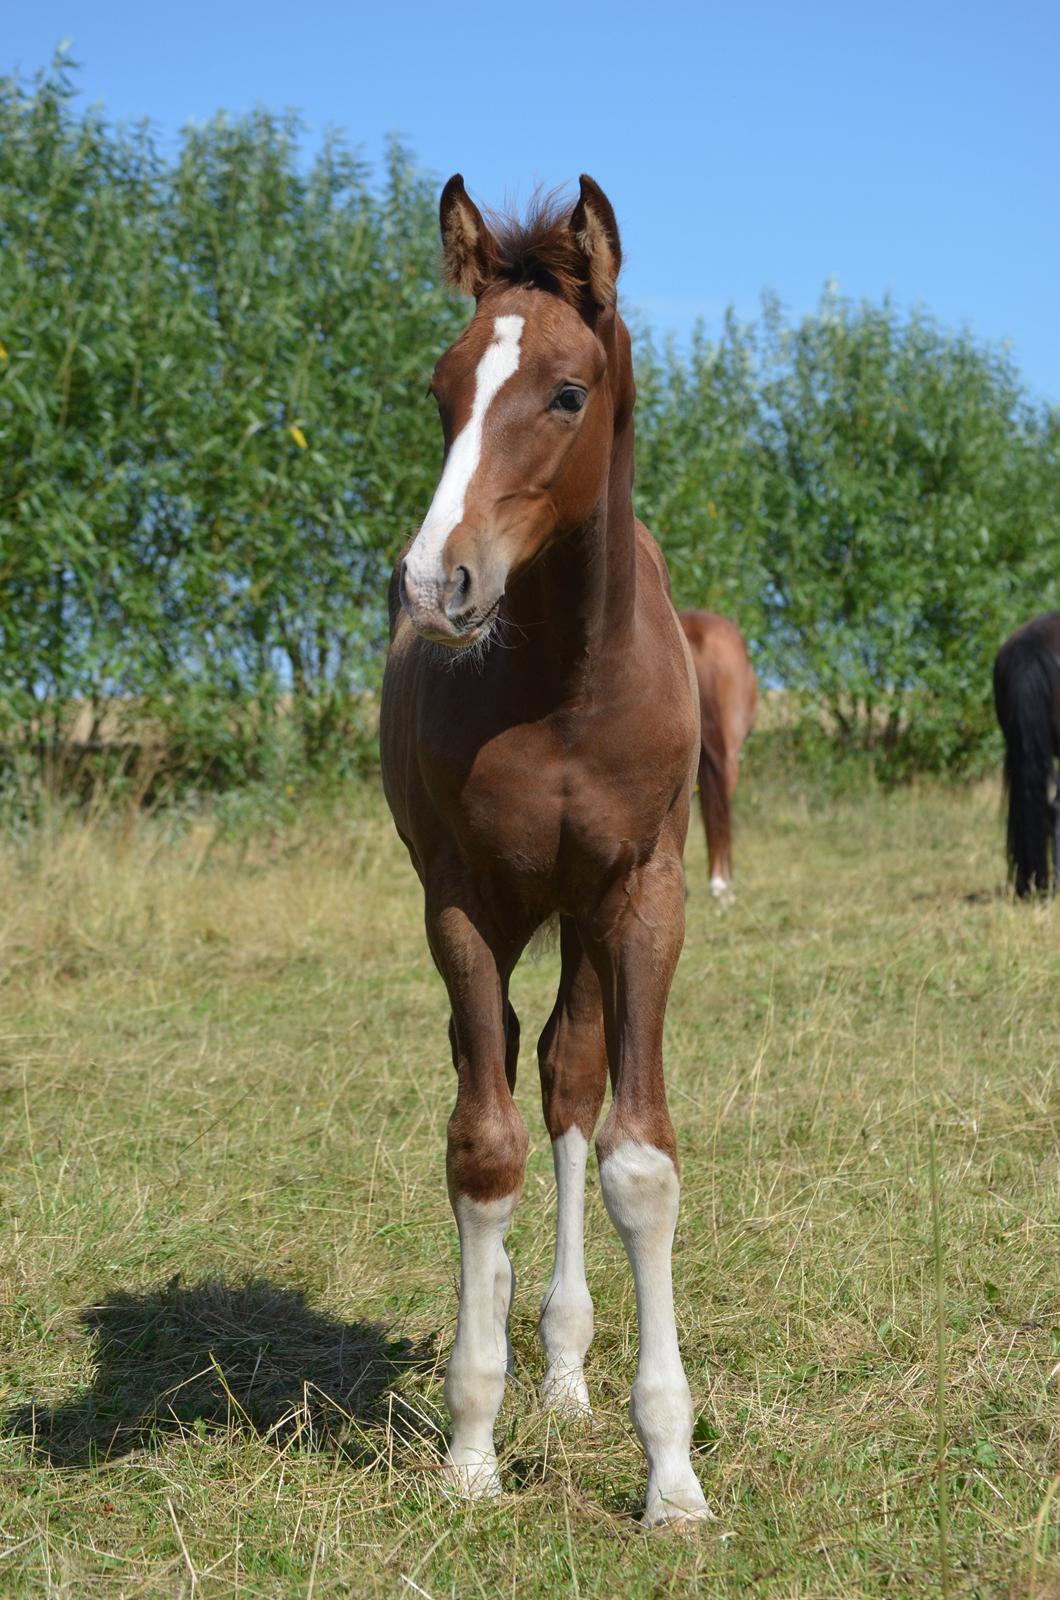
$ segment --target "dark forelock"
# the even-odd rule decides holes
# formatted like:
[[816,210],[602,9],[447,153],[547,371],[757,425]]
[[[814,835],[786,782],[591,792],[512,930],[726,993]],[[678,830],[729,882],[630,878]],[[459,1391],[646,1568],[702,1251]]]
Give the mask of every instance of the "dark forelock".
[[496,245],[496,270],[498,279],[512,286],[538,287],[556,295],[573,305],[578,305],[586,296],[588,285],[586,257],[577,245],[569,225],[573,207],[551,193],[532,198],[525,220],[509,215],[490,214],[489,223]]

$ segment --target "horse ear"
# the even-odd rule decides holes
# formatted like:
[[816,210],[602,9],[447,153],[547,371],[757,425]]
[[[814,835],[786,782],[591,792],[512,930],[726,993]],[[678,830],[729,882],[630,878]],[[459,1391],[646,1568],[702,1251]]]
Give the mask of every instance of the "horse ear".
[[570,227],[577,245],[587,262],[587,279],[592,300],[601,308],[614,306],[616,299],[616,285],[622,259],[619,233],[613,209],[607,197],[591,177],[584,174],[580,178],[580,196],[571,216]]
[[479,210],[466,193],[462,176],[456,173],[448,180],[441,194],[439,212],[445,272],[450,285],[459,291],[477,298],[495,275],[496,259],[496,244]]

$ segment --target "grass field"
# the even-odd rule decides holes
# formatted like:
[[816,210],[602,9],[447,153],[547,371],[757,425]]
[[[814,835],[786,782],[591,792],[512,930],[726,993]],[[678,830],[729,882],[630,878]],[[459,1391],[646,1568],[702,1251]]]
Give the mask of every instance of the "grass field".
[[[526,1040],[518,1095],[531,1129],[531,1159],[511,1244],[519,1280],[512,1325],[518,1366],[498,1426],[507,1493],[494,1504],[451,1507],[437,1481],[444,1361],[455,1323],[456,1242],[444,1186],[444,1130],[452,1095],[444,998],[424,948],[418,888],[374,793],[355,791],[345,814],[220,842],[207,822],[47,827],[0,847],[0,1415],[0,1591],[3,1595],[628,1596],[1060,1596],[1060,1465],[1056,1383],[1060,1351],[1060,907],[1015,907],[1004,898],[995,787],[828,800],[769,777],[746,781],[737,843],[738,905],[721,915],[707,898],[701,834],[689,844],[688,937],[669,1012],[668,1073],[685,1174],[675,1258],[678,1317],[697,1413],[695,1459],[717,1519],[695,1534],[642,1535],[633,1522],[646,1471],[625,1410],[636,1358],[633,1283],[590,1174],[587,1264],[598,1323],[589,1366],[595,1421],[557,1424],[537,1409],[536,1309],[549,1274],[554,1200],[531,1045],[552,1001],[555,955],[522,966],[513,989]],[[939,1244],[934,1247],[929,1152],[935,1130]],[[936,1269],[941,1266],[944,1346],[940,1405]],[[939,1492],[949,1501],[945,1573]]]

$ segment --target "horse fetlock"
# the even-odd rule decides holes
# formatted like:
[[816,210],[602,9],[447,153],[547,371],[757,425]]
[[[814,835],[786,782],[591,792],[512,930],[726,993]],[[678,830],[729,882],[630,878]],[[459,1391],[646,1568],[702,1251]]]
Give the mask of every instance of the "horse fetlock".
[[505,1367],[503,1349],[495,1361],[487,1362],[466,1358],[454,1352],[446,1377],[444,1391],[453,1426],[448,1453],[449,1463],[460,1472],[470,1473],[468,1494],[495,1492],[481,1487],[486,1462],[495,1475],[496,1469],[493,1428],[503,1397]]
[[502,1401],[506,1374],[506,1352],[503,1342],[499,1342],[490,1359],[484,1359],[481,1351],[465,1353],[454,1347],[448,1366],[444,1387],[445,1400],[457,1428],[491,1428]]
[[590,1413],[589,1397],[583,1371],[584,1358],[592,1339],[594,1325],[592,1300],[583,1284],[568,1287],[561,1284],[551,1288],[543,1303],[539,1329],[541,1340],[548,1359],[548,1367],[540,1389],[541,1400],[550,1408],[561,1412]]
[[690,1391],[683,1369],[678,1362],[669,1373],[639,1374],[633,1385],[630,1402],[631,1419],[650,1460],[671,1449],[687,1458],[690,1445],[693,1415]]
[[630,1413],[648,1460],[649,1472],[646,1508],[642,1523],[647,1527],[710,1516],[706,1502],[690,1461],[690,1446],[693,1416],[690,1391],[679,1361],[667,1373],[639,1373],[631,1396]]
[[592,1339],[594,1328],[593,1304],[587,1288],[584,1284],[574,1288],[566,1288],[562,1285],[551,1287],[543,1301],[539,1327],[541,1342],[551,1363],[566,1357],[569,1364],[581,1366]]

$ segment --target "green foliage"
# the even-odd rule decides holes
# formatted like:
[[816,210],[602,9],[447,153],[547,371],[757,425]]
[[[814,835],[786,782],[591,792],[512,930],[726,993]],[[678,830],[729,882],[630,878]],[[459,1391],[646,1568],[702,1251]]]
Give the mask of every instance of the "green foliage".
[[[186,130],[174,159],[164,158],[149,127],[118,131],[73,105],[74,75],[61,59],[31,87],[0,79],[0,741],[56,752],[100,749],[146,793],[176,771],[222,787],[345,767],[371,749],[388,568],[431,498],[442,445],[425,377],[465,316],[440,281],[433,187],[395,142],[379,179],[336,137],[307,165],[300,159],[298,122],[261,112]],[[840,750],[866,752],[882,776],[973,767],[994,749],[988,671],[999,640],[1023,618],[1060,600],[1060,418],[1030,403],[1008,356],[890,306],[853,305],[828,291],[816,313],[793,326],[772,301],[751,326],[729,317],[716,344],[697,333],[687,354],[638,338],[638,508],[665,545],[679,603],[709,605],[739,620],[768,682],[789,688]]]
[[639,482],[642,510],[668,549],[678,603],[707,605],[738,617],[768,678],[825,714],[825,725],[840,747],[871,751],[883,775],[975,767],[994,747],[989,671],[996,648],[1011,629],[1037,611],[1060,604],[1060,415],[1030,404],[1008,355],[943,331],[921,312],[903,318],[892,304],[855,306],[828,289],[815,313],[791,328],[775,302],[766,301],[759,326],[742,329],[730,318],[716,347],[697,339],[687,363],[669,350],[661,361],[647,343],[640,351],[640,382],[648,403]]
[[671,342],[660,357],[649,336],[642,337],[637,345],[638,418],[637,510],[666,547],[678,604],[704,606],[738,619],[745,633],[761,648],[768,634],[767,586],[762,535],[768,477],[760,439],[758,360],[755,330],[739,326],[730,312],[720,341],[713,346],[698,329],[687,360]]
[[764,388],[766,441],[773,467],[769,481],[768,568],[773,587],[772,648],[789,663],[786,680],[819,693],[845,739],[882,747],[890,760],[938,767],[967,765],[992,726],[989,691],[992,656],[1011,627],[1042,607],[1045,591],[1056,588],[1060,510],[1056,418],[1050,424],[1027,404],[1009,358],[975,344],[967,334],[946,335],[921,314],[902,320],[891,305],[855,307],[827,294],[816,316],[788,334],[773,307],[766,310],[771,370]]
[[7,736],[27,727],[61,742],[78,714],[86,737],[147,731],[188,766],[218,777],[255,775],[276,726],[292,722],[301,756],[310,763],[356,746],[383,639],[387,569],[430,495],[441,450],[435,418],[423,395],[434,353],[453,337],[462,315],[439,283],[432,190],[393,143],[381,188],[338,139],[329,140],[307,173],[299,168],[296,124],[261,113],[186,131],[175,163],[163,163],[149,130],[111,131],[95,113],[74,114],[71,79],[60,64],[28,94],[10,79],[0,83],[0,565],[3,576],[0,713]]

